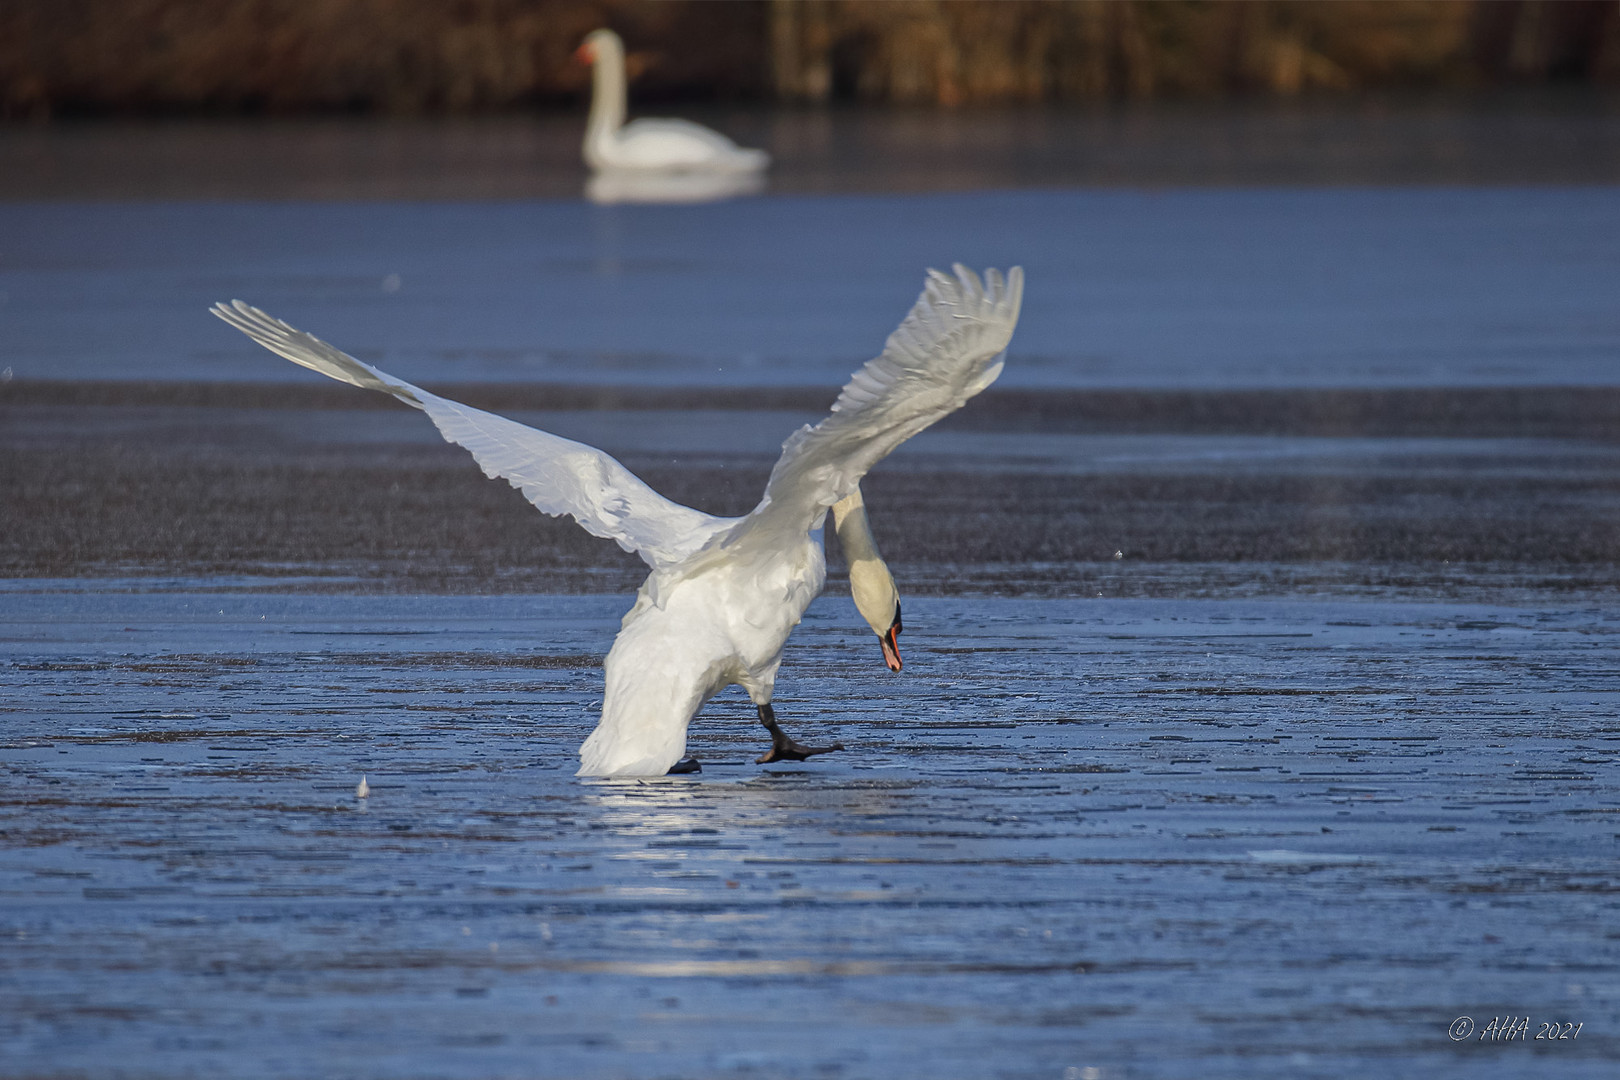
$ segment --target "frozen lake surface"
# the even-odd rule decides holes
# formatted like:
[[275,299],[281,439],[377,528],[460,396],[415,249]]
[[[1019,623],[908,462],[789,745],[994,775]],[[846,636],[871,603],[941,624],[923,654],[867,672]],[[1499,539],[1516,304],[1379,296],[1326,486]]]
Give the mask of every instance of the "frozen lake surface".
[[[778,160],[766,196],[700,206],[593,206],[580,199],[577,117],[436,123],[94,124],[0,131],[0,1076],[20,1077],[742,1078],[1613,1077],[1620,1055],[1620,576],[1620,139],[1602,100],[1479,108],[1412,103],[1061,113],[703,115]],[[788,731],[851,748],[803,766],[755,766],[764,738],[738,691],[713,701],[692,729],[701,776],[581,783],[571,775],[601,695],[599,664],[643,568],[612,546],[538,514],[410,413],[277,360],[205,314],[214,300],[243,297],[391,371],[607,449],[670,496],[727,515],[752,507],[783,436],[823,410],[915,298],[924,266],[1026,266],[1027,300],[1001,385],[881,465],[864,487],[906,601],[905,673],[890,677],[837,579],[789,644],[777,704]],[[1530,1020],[1521,1040],[1479,1040],[1507,1016]]]
[[592,206],[579,200],[466,203],[0,203],[0,297],[6,364],[18,379],[301,381],[315,376],[262,352],[205,313],[213,301],[241,297],[400,376],[420,382],[534,382],[635,385],[836,387],[877,351],[917,295],[925,266],[1026,267],[1026,304],[1001,385],[1082,388],[1614,386],[1620,327],[1613,300],[1620,277],[1620,187],[1491,189],[1040,190],[906,195],[778,196],[703,206]]
[[[1620,835],[1620,618],[1612,608],[1547,600],[1502,604],[1360,600],[907,600],[907,671],[890,678],[844,596],[823,597],[790,643],[777,702],[785,725],[803,738],[840,738],[851,750],[791,768],[751,764],[764,742],[740,693],[721,695],[692,728],[702,775],[647,782],[577,782],[571,775],[600,691],[600,662],[625,597],[323,597],[209,592],[205,583],[152,594],[41,580],[11,583],[0,604],[5,678],[0,693],[0,1071],[8,1075],[502,1077],[718,1076],[983,1077],[1612,1076],[1620,1055],[1620,883],[1614,874]],[[1482,1044],[1477,1032],[1507,1013],[1531,1018],[1527,1040]],[[1535,1041],[1551,1021],[1585,1024],[1575,1041]],[[1476,1035],[1454,1043],[1446,1026],[1469,1015]]]

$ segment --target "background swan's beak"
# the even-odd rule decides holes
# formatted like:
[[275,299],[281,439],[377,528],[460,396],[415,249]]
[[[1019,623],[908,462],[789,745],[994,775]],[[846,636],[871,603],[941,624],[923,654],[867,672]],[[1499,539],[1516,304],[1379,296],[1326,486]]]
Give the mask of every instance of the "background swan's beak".
[[898,650],[897,637],[901,629],[901,624],[898,619],[880,639],[886,664],[891,671],[898,672],[902,669],[902,661]]
[[576,50],[574,54],[575,59],[583,64],[589,65],[594,62],[595,57],[593,48],[588,41],[580,45]]

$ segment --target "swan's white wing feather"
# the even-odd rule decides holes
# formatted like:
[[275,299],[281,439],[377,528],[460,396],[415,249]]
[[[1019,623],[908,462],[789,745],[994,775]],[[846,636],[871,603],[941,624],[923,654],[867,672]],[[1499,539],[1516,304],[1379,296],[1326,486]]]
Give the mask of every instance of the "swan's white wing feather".
[[297,364],[355,386],[387,392],[418,409],[425,407],[416,395],[420,392],[408,383],[393,378],[315,337],[297,329],[240,300],[234,300],[230,304],[218,303],[210,308],[211,312],[271,351]]
[[784,534],[813,528],[829,507],[852,492],[867,471],[907,439],[954,411],[996,379],[1019,315],[1023,285],[1022,269],[1014,266],[1005,277],[989,269],[982,279],[958,263],[953,276],[930,270],[924,291],[906,318],[887,340],[883,353],[854,373],[824,421],[802,428],[786,441],[760,505],[732,529],[724,544],[780,543]]
[[379,370],[243,302],[214,305],[211,312],[280,356],[339,380],[388,393],[427,413],[446,440],[468,449],[487,476],[505,478],[543,512],[555,516],[570,515],[591,534],[616,541],[625,550],[635,552],[656,569],[675,565],[733,522],[680,505],[658,494],[611,456],[599,450],[433,394]]

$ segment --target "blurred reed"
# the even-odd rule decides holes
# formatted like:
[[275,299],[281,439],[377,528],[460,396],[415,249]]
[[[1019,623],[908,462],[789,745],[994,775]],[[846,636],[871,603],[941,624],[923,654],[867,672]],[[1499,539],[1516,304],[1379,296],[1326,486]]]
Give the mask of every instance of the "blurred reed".
[[598,25],[614,26],[627,39],[638,99],[707,98],[822,102],[840,100],[953,106],[989,102],[1065,102],[1131,97],[1289,94],[1399,87],[1472,87],[1519,83],[1620,84],[1620,7],[1611,0],[1317,0],[1159,0],[740,0],[729,4],[684,0],[11,0],[0,6],[0,118],[159,112],[469,112],[567,104],[584,96],[587,74],[570,56],[582,37]]

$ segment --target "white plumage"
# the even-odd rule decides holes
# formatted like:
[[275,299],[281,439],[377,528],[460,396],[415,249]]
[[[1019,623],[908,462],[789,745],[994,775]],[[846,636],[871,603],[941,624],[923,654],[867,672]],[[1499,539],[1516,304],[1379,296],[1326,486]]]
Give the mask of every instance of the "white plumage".
[[686,172],[757,173],[769,166],[769,155],[761,150],[740,148],[724,135],[692,122],[676,119],[638,119],[626,125],[627,87],[624,51],[621,39],[612,30],[600,29],[589,34],[577,54],[593,66],[593,93],[583,150],[586,163],[596,170]]
[[280,356],[338,380],[387,393],[427,413],[447,440],[469,449],[487,476],[505,478],[545,514],[571,516],[588,531],[639,555],[652,568],[605,662],[606,685],[600,722],[581,749],[581,775],[660,775],[682,760],[689,721],[707,699],[731,683],[745,687],[773,736],[773,750],[783,747],[769,705],[786,638],[825,582],[821,527],[831,507],[846,548],[860,553],[864,574],[854,593],[863,615],[891,652],[900,621],[891,579],[872,541],[857,485],[868,470],[907,439],[953,411],[996,379],[1018,317],[1023,281],[1021,268],[979,276],[957,264],[954,277],[930,270],[925,290],[880,355],[855,373],[824,420],[790,435],[755,510],[740,518],[721,518],[669,501],[603,451],[440,397],[382,372],[241,301],[215,305],[212,312]]

